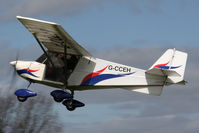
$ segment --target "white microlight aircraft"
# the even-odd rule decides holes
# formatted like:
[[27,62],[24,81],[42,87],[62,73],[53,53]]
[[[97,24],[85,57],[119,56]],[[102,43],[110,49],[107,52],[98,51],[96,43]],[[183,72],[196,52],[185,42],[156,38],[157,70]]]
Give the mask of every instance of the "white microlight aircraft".
[[[35,91],[27,90],[31,83],[37,83],[61,89],[52,91],[51,95],[56,102],[61,102],[67,109],[71,111],[78,107],[84,106],[83,103],[74,99],[74,91],[78,91],[95,89],[99,89],[122,88],[128,90],[155,95],[160,95],[164,85],[177,84],[186,84],[183,78],[188,54],[174,49],[168,49],[148,70],[144,70],[120,64],[100,59],[94,57],[83,48],[58,24],[25,17],[17,16],[17,19],[33,34],[44,54],[39,57],[36,61],[21,61],[17,60],[10,63],[16,70],[19,75],[30,82],[27,89],[19,89],[14,92],[19,101],[23,102],[29,98],[37,95]],[[71,93],[67,92],[68,89]]]

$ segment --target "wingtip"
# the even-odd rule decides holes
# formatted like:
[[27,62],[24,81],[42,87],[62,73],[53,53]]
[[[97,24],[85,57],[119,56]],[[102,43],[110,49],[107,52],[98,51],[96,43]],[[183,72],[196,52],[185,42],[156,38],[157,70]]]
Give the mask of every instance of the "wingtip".
[[33,18],[28,17],[16,16],[17,19],[21,21],[26,20],[35,21],[45,23],[56,25],[60,25],[59,24],[52,22],[41,20]]
[[16,16],[16,17],[18,20],[25,19],[27,17],[20,16]]
[[22,16],[16,16],[16,18],[22,18]]

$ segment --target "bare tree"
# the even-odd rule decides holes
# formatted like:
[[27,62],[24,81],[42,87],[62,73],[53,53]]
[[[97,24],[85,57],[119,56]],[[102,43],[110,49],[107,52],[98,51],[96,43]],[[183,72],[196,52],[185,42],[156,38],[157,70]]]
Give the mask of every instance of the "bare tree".
[[58,117],[54,111],[53,112],[53,107],[52,100],[44,96],[37,96],[36,98],[28,99],[26,102],[22,103],[18,102],[14,94],[10,94],[7,90],[7,93],[3,92],[4,96],[0,96],[0,133],[36,133],[53,132],[57,132],[55,133],[61,132],[61,125],[59,122]]

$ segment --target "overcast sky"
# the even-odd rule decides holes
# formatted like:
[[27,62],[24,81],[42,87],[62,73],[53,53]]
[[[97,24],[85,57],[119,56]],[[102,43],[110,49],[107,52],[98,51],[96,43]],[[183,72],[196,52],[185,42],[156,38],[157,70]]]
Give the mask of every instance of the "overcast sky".
[[[14,60],[17,51],[20,51],[20,59],[27,60],[35,60],[42,52],[33,37],[16,19],[16,15],[31,17],[58,23],[76,40],[94,56],[112,61],[144,69],[148,69],[161,55],[166,49],[175,47],[177,50],[181,50],[188,53],[188,62],[185,74],[185,78],[189,83],[185,86],[166,86],[161,96],[151,96],[128,91],[120,89],[102,90],[96,90],[80,92],[76,92],[75,97],[87,105],[83,108],[78,109],[73,112],[69,112],[60,104],[55,104],[55,109],[64,125],[64,132],[67,131],[73,133],[79,132],[84,133],[94,132],[121,133],[137,132],[144,133],[166,133],[170,132],[191,133],[197,133],[199,130],[199,91],[198,78],[199,80],[198,61],[199,41],[198,37],[199,33],[199,0],[41,0],[0,0],[0,58],[1,62],[0,79],[1,86],[6,86],[10,78],[8,75],[10,68],[9,61]],[[31,85],[32,89],[38,88],[38,91],[46,91],[47,97],[53,88],[46,87],[39,85]],[[24,87],[27,82],[18,77],[18,82],[17,87]]]

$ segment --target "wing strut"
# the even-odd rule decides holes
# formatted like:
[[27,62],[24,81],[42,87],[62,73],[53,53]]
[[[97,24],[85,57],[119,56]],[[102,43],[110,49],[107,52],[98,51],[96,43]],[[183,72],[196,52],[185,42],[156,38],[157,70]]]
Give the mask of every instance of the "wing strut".
[[67,79],[67,46],[65,42],[64,49],[64,65],[65,63],[64,67],[65,71],[64,69],[65,73],[65,90],[68,84]]
[[33,33],[33,35],[40,46],[42,50],[46,56],[47,58],[50,62],[53,68],[54,68],[54,65],[51,59],[48,55],[47,53],[40,42],[37,38],[35,33]]

